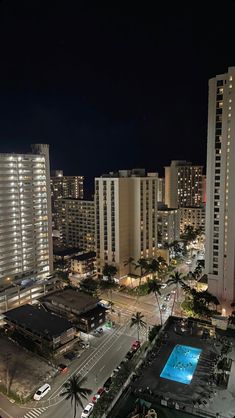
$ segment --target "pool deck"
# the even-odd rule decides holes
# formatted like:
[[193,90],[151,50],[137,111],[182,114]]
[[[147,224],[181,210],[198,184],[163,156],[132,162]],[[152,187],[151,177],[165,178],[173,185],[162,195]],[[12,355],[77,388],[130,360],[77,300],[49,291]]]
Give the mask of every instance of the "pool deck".
[[[207,411],[209,416],[216,416],[216,412],[223,418],[235,418],[235,349],[227,356],[233,360],[228,387],[225,391],[215,387],[211,388],[208,384],[208,378],[212,367],[211,365],[214,356],[220,354],[220,350],[211,337],[204,341],[196,330],[190,335],[181,335],[176,332],[172,323],[167,330],[167,340],[161,347],[159,352],[155,345],[151,352],[157,356],[147,361],[145,359],[145,363],[141,369],[141,375],[132,385],[134,393],[152,400],[156,399],[156,403],[159,402],[159,398],[163,398],[168,404],[172,402],[184,405],[188,411],[196,412],[193,401],[208,399],[208,405],[202,407],[202,413]],[[185,384],[159,377],[172,351],[177,344],[190,346],[202,350],[200,357],[190,384]],[[214,392],[210,400],[209,394],[212,390]]]

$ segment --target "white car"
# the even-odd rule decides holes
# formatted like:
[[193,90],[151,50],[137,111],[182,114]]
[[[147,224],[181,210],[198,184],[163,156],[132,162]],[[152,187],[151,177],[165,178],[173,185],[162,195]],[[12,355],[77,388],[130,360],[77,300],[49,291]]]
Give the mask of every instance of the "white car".
[[45,384],[38,389],[36,393],[35,392],[33,399],[34,397],[34,400],[38,401],[42,399],[51,389],[50,385],[46,383],[47,384]]
[[93,403],[89,403],[85,408],[82,413],[81,416],[81,418],[85,418],[89,417],[93,410],[94,406],[94,404]]

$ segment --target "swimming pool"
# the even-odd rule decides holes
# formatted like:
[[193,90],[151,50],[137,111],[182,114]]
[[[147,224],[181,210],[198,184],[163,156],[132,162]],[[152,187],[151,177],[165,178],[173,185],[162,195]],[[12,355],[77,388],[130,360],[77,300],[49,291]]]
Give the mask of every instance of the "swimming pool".
[[170,355],[161,373],[160,377],[171,380],[179,382],[185,384],[189,384],[191,381],[194,373],[202,350],[200,349],[184,345],[176,345]]

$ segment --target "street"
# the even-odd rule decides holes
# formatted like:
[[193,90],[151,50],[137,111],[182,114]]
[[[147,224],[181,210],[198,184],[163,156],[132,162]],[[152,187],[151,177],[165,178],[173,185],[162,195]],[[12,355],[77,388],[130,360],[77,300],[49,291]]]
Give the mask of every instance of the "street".
[[[124,293],[112,291],[113,310],[115,311],[109,314],[110,318],[116,323],[116,329],[106,329],[102,337],[93,337],[90,339],[91,345],[90,349],[85,350],[80,358],[71,363],[69,367],[69,373],[59,375],[51,381],[52,391],[44,399],[38,402],[32,401],[27,408],[21,408],[9,402],[5,397],[1,397],[1,410],[2,418],[36,418],[42,415],[46,418],[73,418],[73,409],[70,401],[65,401],[60,395],[63,385],[73,374],[77,374],[88,377],[85,386],[93,390],[94,395],[101,386],[123,359],[130,348],[133,341],[137,339],[137,331],[135,327],[130,328],[130,317],[138,311],[144,315],[144,319],[147,325],[146,328],[141,330],[141,338],[142,342],[147,340],[149,327],[160,323],[160,318],[158,305],[154,294],[151,294],[137,298]],[[170,285],[161,290],[161,295],[159,298],[160,307],[164,303],[166,306],[166,310],[162,312],[162,319],[164,323],[171,314],[174,297],[175,285]],[[176,269],[185,275],[190,270],[194,269],[197,260],[194,260],[192,265],[182,264]],[[164,301],[166,294],[170,294],[170,301]],[[80,417],[82,410],[78,407],[77,417]],[[176,302],[174,313],[179,314]],[[107,296],[104,291],[102,296],[105,300]],[[91,395],[87,402],[84,402],[84,407],[89,401],[93,395]]]

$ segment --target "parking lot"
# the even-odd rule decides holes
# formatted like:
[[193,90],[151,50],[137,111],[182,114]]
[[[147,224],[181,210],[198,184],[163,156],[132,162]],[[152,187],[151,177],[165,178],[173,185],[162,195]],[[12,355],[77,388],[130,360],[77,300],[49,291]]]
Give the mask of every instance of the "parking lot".
[[0,337],[0,345],[1,349],[0,354],[0,384],[6,388],[7,384],[12,393],[16,394],[22,401],[26,399],[35,392],[35,391],[41,384],[45,382],[56,373],[55,369],[38,356],[25,350],[6,338],[6,336],[2,335]]

